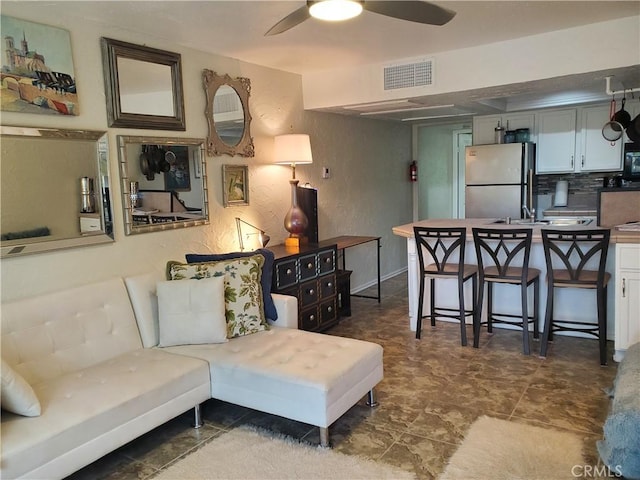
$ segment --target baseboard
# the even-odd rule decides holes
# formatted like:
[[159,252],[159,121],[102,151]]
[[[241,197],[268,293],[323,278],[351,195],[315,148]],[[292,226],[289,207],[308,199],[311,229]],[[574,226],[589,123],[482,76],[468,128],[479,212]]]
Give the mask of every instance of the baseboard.
[[[375,279],[367,283],[354,287],[352,286],[350,294],[356,294],[372,286],[377,285],[377,280]],[[404,267],[400,269],[382,276],[381,277],[381,282],[389,279],[404,273],[407,272],[408,268]]]

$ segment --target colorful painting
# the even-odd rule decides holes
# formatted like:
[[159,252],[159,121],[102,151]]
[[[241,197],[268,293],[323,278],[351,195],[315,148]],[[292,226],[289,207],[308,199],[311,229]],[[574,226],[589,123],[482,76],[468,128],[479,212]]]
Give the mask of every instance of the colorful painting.
[[79,110],[71,48],[70,34],[67,30],[0,15],[0,26],[3,44],[2,67],[0,73],[0,110],[17,112],[61,115],[79,115]]

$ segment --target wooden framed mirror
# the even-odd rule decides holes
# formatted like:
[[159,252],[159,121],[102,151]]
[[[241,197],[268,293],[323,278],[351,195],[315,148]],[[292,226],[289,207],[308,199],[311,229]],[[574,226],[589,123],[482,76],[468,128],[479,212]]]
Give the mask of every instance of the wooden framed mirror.
[[122,188],[125,231],[127,235],[209,224],[208,194],[206,168],[204,152],[204,139],[131,136],[117,136],[121,184]]
[[250,132],[251,115],[249,110],[250,80],[244,77],[232,78],[228,75],[219,75],[213,71],[204,69],[203,80],[206,96],[206,105],[205,112],[209,129],[207,140],[207,155],[212,156],[220,156],[224,154],[234,156],[253,157],[255,153],[253,141]]
[[103,131],[71,130],[8,126],[0,126],[1,167],[0,202],[1,257],[8,257],[113,242],[113,230],[108,161],[109,155],[107,134]]
[[109,127],[173,130],[186,131],[180,54],[128,43],[103,37],[101,41]]

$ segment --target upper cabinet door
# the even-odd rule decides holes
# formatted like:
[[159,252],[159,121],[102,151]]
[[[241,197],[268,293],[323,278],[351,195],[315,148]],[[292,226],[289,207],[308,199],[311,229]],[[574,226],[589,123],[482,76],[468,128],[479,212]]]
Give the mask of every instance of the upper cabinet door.
[[502,120],[500,115],[490,115],[488,116],[477,116],[473,117],[473,145],[478,145],[495,144],[495,129]]
[[575,168],[576,124],[576,109],[570,109],[542,111],[538,115],[538,134],[536,173],[567,173],[574,172]]
[[589,171],[618,171],[622,169],[622,139],[615,142],[607,141],[602,134],[602,128],[609,120],[609,105],[587,107],[581,108],[581,137],[580,170],[584,172]]

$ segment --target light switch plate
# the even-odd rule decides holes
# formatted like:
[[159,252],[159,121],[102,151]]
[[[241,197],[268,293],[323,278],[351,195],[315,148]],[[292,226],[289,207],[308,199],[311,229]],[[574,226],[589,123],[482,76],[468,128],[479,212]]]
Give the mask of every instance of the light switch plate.
[[322,177],[323,179],[327,179],[330,178],[330,171],[329,167],[323,167],[322,172]]

